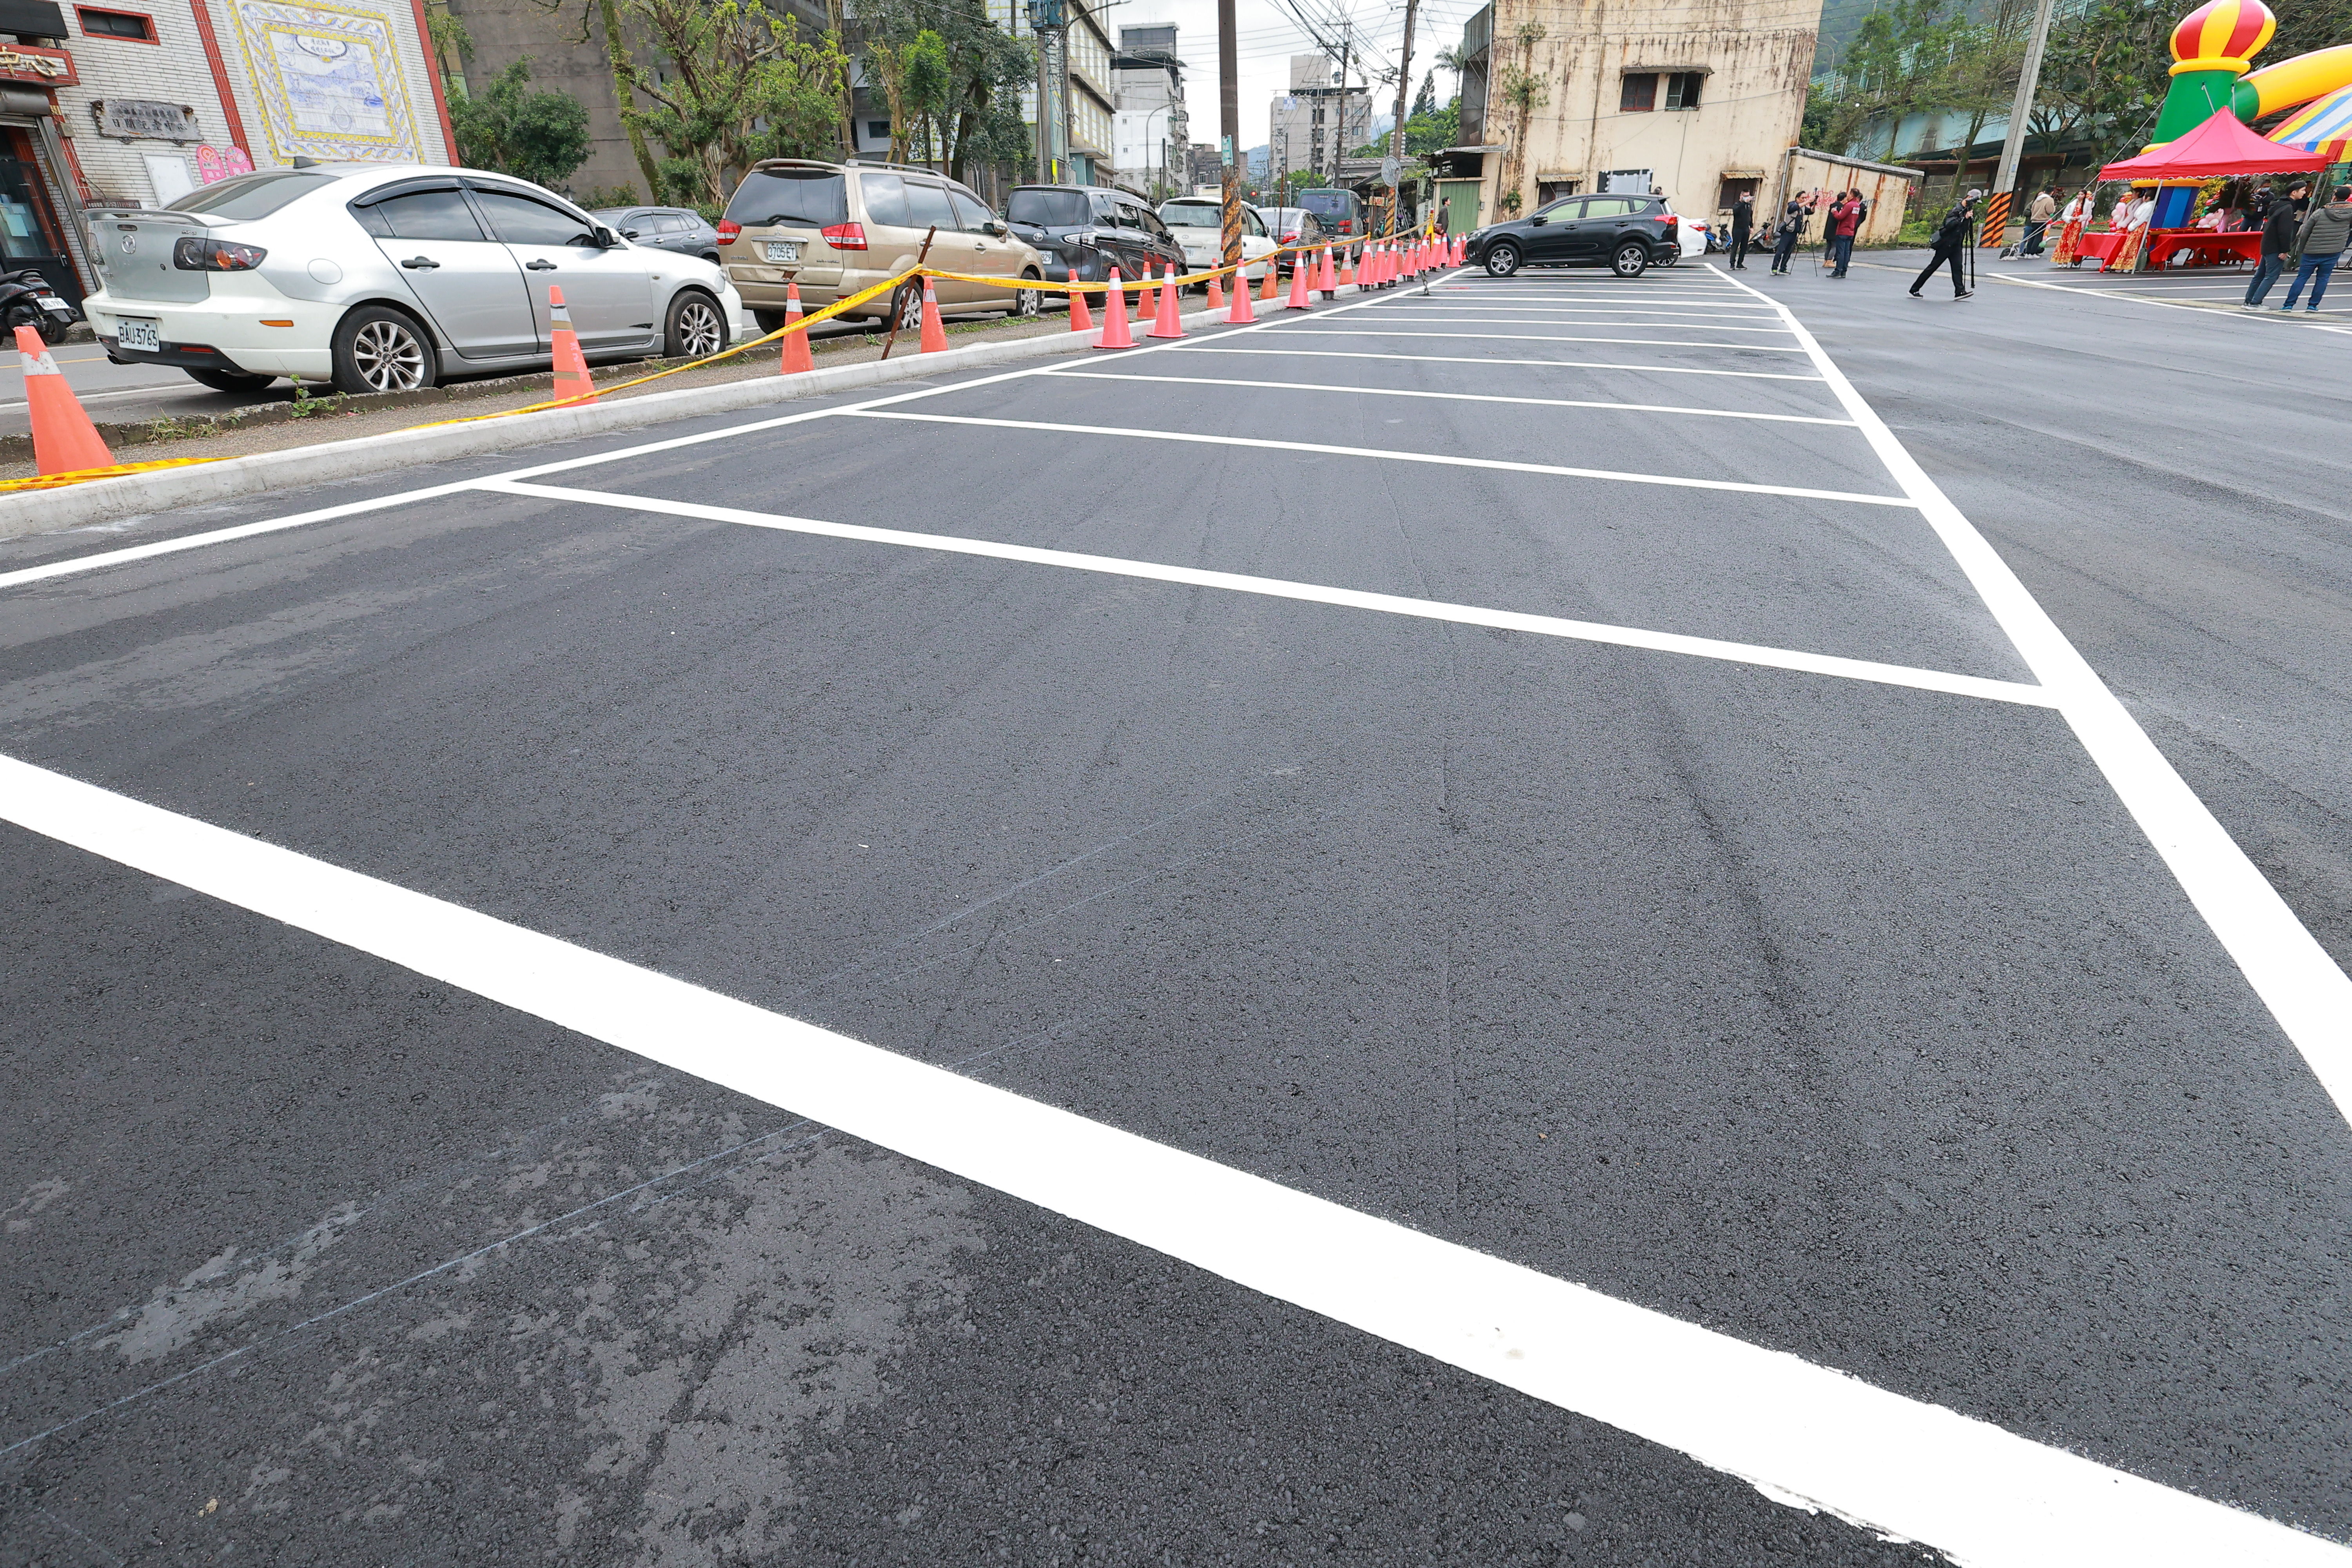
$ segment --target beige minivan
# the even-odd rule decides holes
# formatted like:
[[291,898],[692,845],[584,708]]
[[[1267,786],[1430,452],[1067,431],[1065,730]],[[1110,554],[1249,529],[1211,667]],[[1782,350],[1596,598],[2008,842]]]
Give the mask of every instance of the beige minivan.
[[[1043,292],[1018,283],[1044,278],[1041,258],[975,194],[957,182],[912,166],[825,163],[790,159],[762,161],[743,175],[717,229],[723,268],[765,333],[783,325],[788,285],[796,284],[804,310],[812,310],[873,286],[915,263],[929,232],[934,231],[928,264],[945,270],[1003,279],[1002,283],[937,282],[938,298],[945,312],[1002,310],[1034,318],[1042,309]],[[887,321],[895,310],[904,330],[920,328],[921,289],[910,285],[848,311],[848,318]]]

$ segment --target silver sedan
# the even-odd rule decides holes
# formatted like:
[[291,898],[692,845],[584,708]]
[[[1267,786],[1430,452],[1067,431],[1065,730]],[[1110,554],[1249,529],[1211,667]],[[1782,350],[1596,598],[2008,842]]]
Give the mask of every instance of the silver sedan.
[[719,268],[698,258],[633,245],[552,193],[510,176],[439,167],[345,163],[261,171],[201,187],[164,207],[87,212],[103,285],[83,306],[109,355],[120,363],[172,365],[218,391],[256,391],[284,375],[355,394],[416,389],[453,376],[543,368],[552,361],[552,289],[557,288],[588,360],[707,355],[727,345],[740,300]]

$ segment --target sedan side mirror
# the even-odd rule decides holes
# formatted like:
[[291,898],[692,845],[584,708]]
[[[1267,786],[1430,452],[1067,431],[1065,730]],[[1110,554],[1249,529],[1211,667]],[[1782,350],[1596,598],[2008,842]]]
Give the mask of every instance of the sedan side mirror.
[[633,229],[625,229],[620,231],[623,237],[631,240],[635,240],[639,237],[639,231]]
[[1546,226],[1549,220],[1547,215],[1538,214],[1531,217],[1529,221],[1531,226]]
[[611,248],[622,243],[612,230],[602,226],[598,226],[593,230],[594,242],[599,248]]
[[1003,237],[1009,234],[1008,226],[1001,220],[992,219],[983,224],[983,231],[994,237]]

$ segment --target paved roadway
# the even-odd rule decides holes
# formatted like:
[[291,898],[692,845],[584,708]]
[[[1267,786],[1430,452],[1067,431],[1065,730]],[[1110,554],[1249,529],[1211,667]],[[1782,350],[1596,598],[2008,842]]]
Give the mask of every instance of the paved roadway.
[[[1681,268],[1626,285],[1591,274],[1463,279],[1150,349],[564,446],[0,546],[0,842],[8,968],[0,1562],[1776,1563],[2347,1562],[2352,1143],[2339,1103],[2352,884],[2347,521],[2332,336],[2015,287],[1913,303],[1888,272],[1784,281]],[[340,506],[341,515],[132,560],[113,552]]]
[[[118,364],[108,359],[101,344],[92,342],[59,345],[52,355],[94,421],[115,423],[149,419],[215,416],[258,404],[292,401],[292,384],[282,381],[257,393],[223,393],[200,385],[178,369],[151,364]],[[0,434],[25,434],[29,428],[18,358],[12,347],[0,353]],[[812,330],[819,340],[863,334],[866,328],[825,326]],[[737,340],[756,331],[746,315]]]

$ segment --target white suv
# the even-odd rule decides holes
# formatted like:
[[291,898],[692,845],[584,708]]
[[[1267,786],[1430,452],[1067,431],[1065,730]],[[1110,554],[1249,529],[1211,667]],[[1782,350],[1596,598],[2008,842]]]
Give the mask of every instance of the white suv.
[[86,213],[104,286],[83,303],[97,335],[115,362],[173,365],[215,389],[249,392],[285,375],[356,394],[417,389],[454,375],[542,368],[551,362],[550,285],[560,286],[583,353],[590,360],[709,354],[726,346],[740,300],[718,267],[698,258],[633,246],[556,195],[518,178],[443,167],[343,163],[256,172],[203,186],[162,208],[100,209]]

